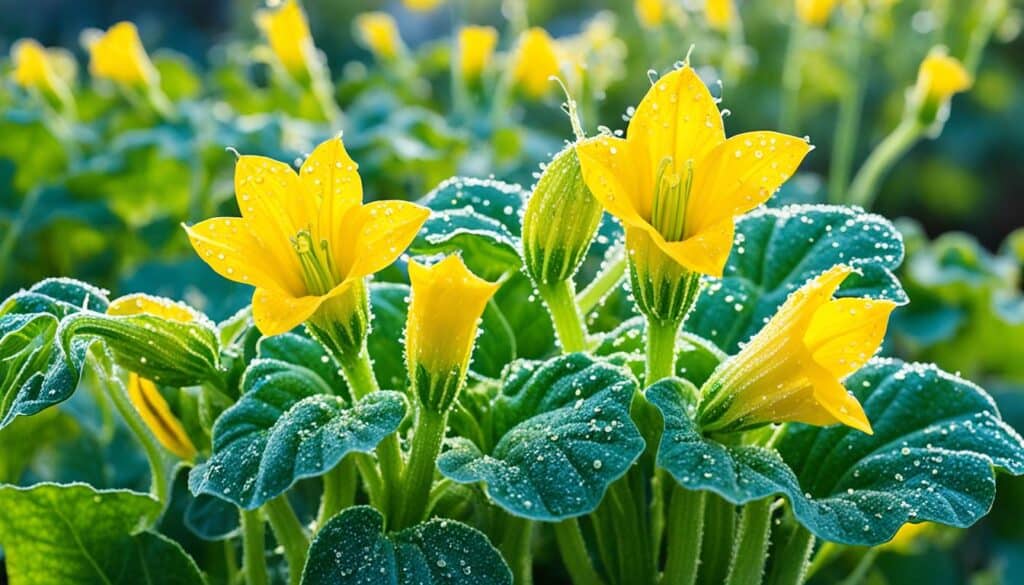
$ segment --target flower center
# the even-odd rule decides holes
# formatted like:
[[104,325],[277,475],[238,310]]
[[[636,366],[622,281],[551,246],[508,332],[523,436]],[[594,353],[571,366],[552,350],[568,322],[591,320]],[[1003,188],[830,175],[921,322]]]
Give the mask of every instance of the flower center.
[[291,241],[299,259],[303,279],[310,294],[319,296],[327,293],[336,285],[337,281],[335,277],[334,265],[327,240],[321,240],[317,245],[308,229],[302,229]]
[[693,182],[693,160],[687,160],[685,174],[682,178],[675,170],[672,157],[666,157],[660,163],[656,177],[656,181],[651,223],[667,241],[681,241],[685,235],[686,213]]

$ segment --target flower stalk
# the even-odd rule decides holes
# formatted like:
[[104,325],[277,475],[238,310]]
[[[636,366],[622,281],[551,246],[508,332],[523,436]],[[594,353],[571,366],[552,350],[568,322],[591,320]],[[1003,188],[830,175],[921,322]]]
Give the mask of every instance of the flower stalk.
[[304,567],[310,542],[306,533],[285,494],[266,502],[262,508],[267,517],[276,538],[284,550],[284,554],[288,567],[290,585],[298,585],[301,581],[302,572]]

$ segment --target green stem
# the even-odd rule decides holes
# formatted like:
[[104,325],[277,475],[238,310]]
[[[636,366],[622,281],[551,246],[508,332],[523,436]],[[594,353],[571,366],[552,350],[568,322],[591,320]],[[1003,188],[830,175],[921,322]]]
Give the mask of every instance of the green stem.
[[680,326],[679,322],[661,322],[648,317],[647,322],[647,336],[645,382],[648,387],[657,381],[674,375],[675,365],[675,347],[676,337]]
[[245,577],[245,584],[250,585],[267,585],[269,581],[266,564],[265,545],[265,530],[263,518],[259,510],[246,510],[242,509],[240,516],[243,544],[243,570]]
[[963,62],[966,69],[974,76],[980,64],[985,48],[988,44],[992,33],[1001,16],[1003,2],[999,0],[988,0],[981,9],[982,13],[979,17],[979,21],[971,33]]
[[509,516],[504,523],[504,534],[499,547],[504,558],[508,561],[513,574],[513,583],[517,585],[529,585],[533,584],[532,571],[532,556],[531,551],[533,524],[531,520]]
[[386,497],[385,489],[381,475],[371,455],[359,452],[351,454],[372,506],[382,510],[386,507],[385,495]]
[[538,290],[549,310],[560,343],[564,353],[583,351],[586,347],[586,330],[578,309],[576,305],[572,282],[568,279],[551,285],[542,284],[538,285]]
[[585,315],[599,304],[621,281],[626,271],[627,261],[624,251],[620,248],[617,254],[607,261],[603,269],[585,289],[577,295],[576,303],[579,308],[580,313]]
[[917,121],[916,112],[909,111],[903,120],[892,133],[887,136],[874,150],[859,170],[852,183],[849,192],[848,203],[870,209],[875,197],[880,180],[884,175],[921,137],[926,130],[921,123]]
[[735,506],[722,498],[714,494],[707,494],[706,498],[705,511],[705,529],[702,547],[700,572],[702,583],[723,583],[729,570],[730,555],[736,527],[735,516]]
[[834,560],[842,550],[841,545],[831,542],[825,541],[814,555],[810,564],[806,571],[805,580],[808,580],[820,570]]
[[317,528],[321,529],[334,515],[353,504],[355,498],[356,484],[356,469],[353,457],[346,457],[323,476],[323,490],[317,520]]
[[114,406],[144,450],[151,471],[151,495],[161,503],[150,522],[155,522],[168,502],[168,480],[165,469],[164,452],[159,444],[131,403],[124,385],[116,376],[109,358],[103,351],[103,358],[98,358],[94,352],[90,350],[89,361],[101,383],[109,390],[108,394]]
[[289,572],[289,579],[290,585],[299,585],[301,578],[309,546],[309,540],[300,522],[284,494],[265,503],[263,509],[278,541],[283,549]]
[[664,573],[661,582],[665,585],[690,585],[696,582],[700,558],[704,527],[706,492],[687,490],[676,484],[673,489],[668,515],[667,558]]
[[867,550],[853,570],[839,585],[859,585],[864,581],[872,567],[880,551],[879,547]]
[[774,557],[770,576],[767,582],[773,585],[801,585],[807,577],[808,561],[815,539],[808,529],[797,523],[782,547]]
[[628,474],[611,485],[606,497],[610,498],[613,517],[610,527],[615,531],[615,541],[617,545],[619,574],[618,583],[650,584],[654,581],[654,562],[650,552],[649,541],[642,525],[644,514],[638,503],[642,501],[643,494],[635,494],[630,486],[631,475],[638,470],[634,469]]
[[738,537],[732,553],[729,576],[726,582],[730,585],[759,585],[762,581],[770,530],[772,497],[749,503],[742,507],[738,530]]
[[553,524],[556,540],[562,559],[574,585],[604,585],[603,581],[594,568],[589,554],[577,519],[572,518]]
[[13,264],[13,251],[23,229],[37,202],[42,189],[38,187],[27,192],[15,217],[8,227],[0,243],[0,282],[4,282],[8,266]]
[[424,520],[429,514],[428,503],[433,481],[437,457],[441,449],[447,423],[447,413],[436,413],[421,406],[412,439],[412,445],[409,459],[402,481],[402,498],[395,515],[393,529],[397,530],[414,525]]
[[805,34],[804,24],[794,17],[790,30],[783,63],[782,84],[782,93],[780,107],[779,130],[792,133],[796,132],[797,120],[797,110],[799,102],[799,93],[802,82],[803,50],[803,41]]
[[846,194],[854,159],[866,85],[865,80],[867,76],[863,74],[863,46],[864,40],[858,18],[850,24],[852,34],[846,45],[846,60],[851,86],[848,91],[844,91],[840,97],[833,150],[830,161],[828,197],[830,203],[841,204]]

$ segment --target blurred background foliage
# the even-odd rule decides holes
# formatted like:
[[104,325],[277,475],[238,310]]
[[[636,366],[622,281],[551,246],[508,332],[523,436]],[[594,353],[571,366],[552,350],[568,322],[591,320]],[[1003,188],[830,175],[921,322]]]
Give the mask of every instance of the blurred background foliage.
[[[451,0],[430,11],[410,10],[402,1],[305,0],[312,36],[330,71],[330,91],[342,114],[333,120],[313,93],[279,79],[252,15],[264,5],[256,0],[34,0],[0,0],[0,50],[25,37],[71,51],[79,65],[73,87],[77,116],[62,118],[11,82],[9,59],[0,69],[0,298],[47,276],[73,276],[120,293],[143,291],[182,299],[222,320],[248,302],[247,291],[216,276],[195,258],[179,225],[214,215],[234,215],[232,149],[291,161],[340,129],[362,175],[367,198],[419,198],[451,175],[490,176],[530,186],[541,164],[573,136],[557,85],[540,97],[510,90],[508,70],[519,32],[528,24],[544,27],[563,46],[562,76],[580,106],[585,131],[625,128],[629,110],[649,85],[648,70],[663,71],[687,56],[706,80],[719,80],[729,134],[778,126],[794,7],[789,0],[736,0],[738,20],[726,30],[709,25],[703,0],[669,1],[662,23],[642,23],[633,0]],[[910,359],[934,362],[981,384],[995,396],[1007,421],[1024,430],[1024,298],[1020,287],[1024,257],[1024,163],[1024,47],[1021,6],[1009,0],[865,0],[842,2],[829,25],[806,30],[800,55],[802,78],[793,133],[809,136],[817,148],[772,204],[828,201],[829,168],[835,150],[837,103],[852,92],[863,91],[863,108],[853,144],[854,170],[900,121],[921,60],[937,44],[962,59],[976,50],[974,33],[993,5],[999,13],[970,91],[955,98],[941,135],[918,143],[883,180],[872,210],[897,220],[908,248],[900,276],[913,302],[894,315],[886,351]],[[867,583],[1018,583],[1024,580],[1024,482],[1002,478],[995,513],[969,532],[931,529],[876,553],[847,548],[814,577],[820,583],[836,582],[864,564]],[[145,465],[136,453],[89,456],[105,449],[126,449],[108,415],[83,395],[50,416],[23,420],[2,433],[4,442],[36,435],[41,454],[10,454],[0,471],[28,480],[86,480],[99,487],[141,487]],[[160,75],[161,90],[173,105],[173,116],[89,76],[81,31],[134,21]],[[453,32],[460,23],[492,25],[500,32],[496,55],[478,83],[452,82]],[[379,9],[394,16],[404,46],[393,60],[369,51],[355,24],[357,14]],[[850,67],[850,21],[863,17],[862,58]],[[179,527],[169,527],[192,550],[206,546]],[[86,461],[121,461],[117,469],[96,469]]]

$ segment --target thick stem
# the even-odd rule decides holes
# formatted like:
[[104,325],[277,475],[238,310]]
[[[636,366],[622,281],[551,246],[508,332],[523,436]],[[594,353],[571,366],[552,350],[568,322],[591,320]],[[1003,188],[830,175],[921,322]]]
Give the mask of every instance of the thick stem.
[[572,518],[553,524],[556,540],[562,559],[574,585],[604,585],[603,581],[594,568],[589,554],[577,519]]
[[796,133],[799,93],[802,82],[803,51],[804,25],[794,17],[790,30],[783,63],[782,84],[782,93],[780,107],[779,127],[781,131]]
[[846,47],[846,63],[852,87],[847,91],[843,92],[840,98],[833,150],[830,161],[828,198],[830,203],[841,204],[845,197],[854,159],[866,85],[862,69],[864,40],[861,31],[859,18],[850,24],[851,34]]
[[706,492],[686,490],[677,484],[673,489],[668,515],[667,558],[664,573],[661,582],[665,585],[690,585],[696,582],[699,565],[703,537],[706,496]]
[[674,375],[675,365],[675,348],[676,336],[680,326],[679,322],[663,322],[647,318],[647,337],[645,383],[648,387],[657,381]]
[[771,519],[771,504],[774,498],[765,498],[742,506],[736,543],[733,549],[729,574],[727,581],[728,585],[759,585],[762,581],[769,538]]
[[397,509],[398,513],[394,517],[393,529],[397,530],[411,526],[424,520],[430,512],[427,506],[433,482],[436,460],[441,448],[447,423],[447,413],[437,413],[425,408],[421,407],[412,439],[412,446],[409,460],[402,481],[402,498]]
[[621,281],[625,274],[628,263],[624,250],[620,248],[618,252],[607,261],[603,269],[585,289],[577,295],[576,302],[581,314],[585,315],[599,304]]
[[520,518],[508,517],[504,523],[504,534],[499,547],[503,556],[508,562],[513,574],[513,582],[517,585],[529,585],[533,584],[532,571],[532,557],[531,550],[533,526],[532,521]]
[[880,551],[880,548],[873,548],[866,551],[854,569],[839,585],[859,585],[864,582],[874,563]]
[[832,542],[824,542],[814,554],[812,559],[806,571],[805,579],[809,579],[824,567],[831,563],[838,555],[842,550],[842,546]]
[[606,496],[611,501],[612,522],[610,527],[614,532],[614,541],[617,546],[619,575],[617,582],[622,584],[633,583],[640,585],[654,583],[654,560],[650,552],[649,539],[643,525],[643,508],[640,504],[644,495],[634,493],[629,482],[635,478],[630,476],[639,471],[635,468],[611,485]]
[[259,510],[246,510],[242,509],[240,516],[243,544],[243,570],[246,585],[267,585],[269,581],[266,564],[265,547],[265,530],[263,518]]
[[814,544],[814,536],[802,525],[797,524],[791,532],[782,547],[774,557],[770,576],[767,582],[772,585],[801,585],[805,580],[807,573],[809,557]]
[[538,291],[547,306],[559,340],[564,353],[583,351],[586,347],[586,330],[575,301],[572,282],[568,279],[551,285],[539,284]]
[[284,494],[265,503],[263,509],[271,526],[277,540],[283,549],[289,572],[289,585],[299,585],[304,567],[309,546],[309,540],[300,522]]
[[321,528],[337,513],[353,504],[356,490],[356,469],[353,457],[346,457],[322,477],[323,489],[317,520],[317,529]]
[[706,498],[705,511],[705,531],[702,547],[700,571],[702,583],[724,583],[729,569],[730,556],[736,527],[735,516],[735,506],[716,494],[707,494]]
[[924,134],[925,128],[917,121],[915,112],[908,112],[905,118],[894,131],[885,138],[874,150],[859,170],[852,183],[849,192],[848,203],[870,209],[873,202],[881,179],[890,169]]

